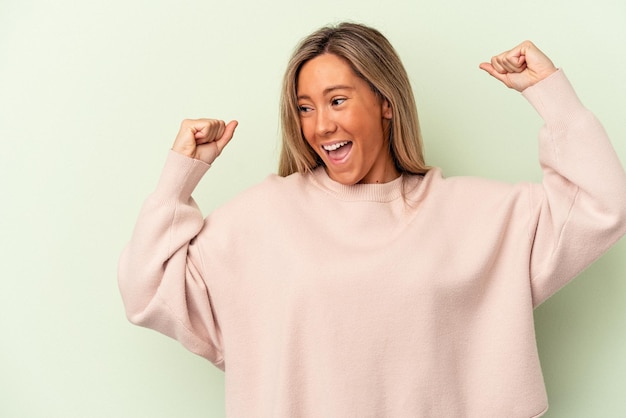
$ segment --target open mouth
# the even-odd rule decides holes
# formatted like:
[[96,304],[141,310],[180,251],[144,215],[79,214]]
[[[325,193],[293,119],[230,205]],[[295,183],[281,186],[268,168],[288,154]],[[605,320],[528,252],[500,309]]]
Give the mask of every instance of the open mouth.
[[343,141],[331,144],[322,146],[322,147],[326,152],[330,160],[334,162],[339,162],[345,158],[349,153],[352,147],[352,141]]

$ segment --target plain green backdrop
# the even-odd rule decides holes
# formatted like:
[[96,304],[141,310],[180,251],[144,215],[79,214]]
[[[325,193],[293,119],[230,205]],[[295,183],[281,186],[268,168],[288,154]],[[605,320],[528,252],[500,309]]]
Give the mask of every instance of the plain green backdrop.
[[[604,122],[623,163],[626,159],[625,98],[626,3],[622,0],[435,1],[323,0],[312,2],[106,0],[92,1],[0,0],[0,246],[2,277],[0,281],[0,417],[223,417],[223,373],[166,337],[127,323],[116,285],[117,258],[131,233],[141,202],[152,189],[182,118],[211,117],[241,121],[235,138],[194,193],[205,214],[275,170],[278,152],[278,101],[281,76],[290,53],[298,40],[323,24],[349,20],[371,24],[383,31],[396,47],[410,74],[418,104],[428,163],[442,167],[447,175],[476,175],[509,181],[540,180],[535,141],[542,121],[519,93],[509,90],[478,69],[478,63],[529,38],[565,70],[584,103]],[[551,406],[548,418],[626,417],[626,239],[622,241],[580,277],[535,311],[538,343]]]

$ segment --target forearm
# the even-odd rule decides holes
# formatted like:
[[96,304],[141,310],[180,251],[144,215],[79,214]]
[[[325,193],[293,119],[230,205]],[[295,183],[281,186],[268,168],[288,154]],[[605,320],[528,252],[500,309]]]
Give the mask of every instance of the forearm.
[[140,317],[157,293],[162,283],[166,268],[173,274],[185,277],[185,257],[173,259],[176,254],[182,252],[186,253],[189,243],[201,230],[203,223],[202,215],[191,197],[191,193],[209,166],[199,161],[182,156],[171,151],[156,189],[144,203],[130,241],[123,251],[119,264],[118,281],[129,319],[134,322],[140,322]]

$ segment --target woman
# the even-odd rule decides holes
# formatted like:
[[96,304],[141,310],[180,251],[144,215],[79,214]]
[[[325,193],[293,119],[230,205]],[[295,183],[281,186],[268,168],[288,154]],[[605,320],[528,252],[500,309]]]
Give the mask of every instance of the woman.
[[511,185],[480,179],[442,177],[440,170],[424,164],[414,101],[406,73],[392,47],[378,31],[361,25],[344,24],[319,30],[301,42],[287,68],[282,95],[283,148],[279,171],[203,219],[191,196],[197,183],[231,139],[238,123],[207,119],[183,121],[155,192],[147,199],[132,237],[120,260],[119,281],[129,320],[169,335],[226,371],[226,409],[230,417],[535,417],[547,411],[547,401],[534,337],[533,310],[618,240],[626,230],[626,176],[599,122],[580,103],[562,71],[528,41],[479,66],[509,87],[521,91],[546,122],[540,133],[540,160],[545,173],[543,183]]

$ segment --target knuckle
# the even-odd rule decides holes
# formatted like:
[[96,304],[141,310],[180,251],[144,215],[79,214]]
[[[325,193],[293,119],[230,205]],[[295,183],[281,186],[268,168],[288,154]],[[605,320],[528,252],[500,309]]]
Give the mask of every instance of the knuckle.
[[181,123],[181,127],[185,127],[190,126],[193,122],[193,120],[189,119],[183,119]]

